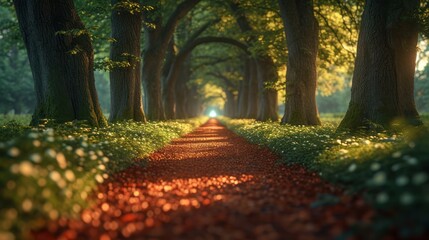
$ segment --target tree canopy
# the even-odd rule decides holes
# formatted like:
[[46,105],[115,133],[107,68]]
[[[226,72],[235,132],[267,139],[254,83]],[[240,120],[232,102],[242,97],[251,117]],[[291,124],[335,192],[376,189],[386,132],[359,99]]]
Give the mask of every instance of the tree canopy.
[[[201,113],[203,109],[210,107],[208,103],[217,102],[217,107],[224,106],[230,91],[230,101],[235,101],[235,117],[247,117],[248,108],[267,108],[260,102],[269,101],[258,97],[266,94],[272,90],[282,110],[287,94],[286,83],[290,77],[286,78],[287,65],[289,61],[291,46],[285,43],[287,39],[278,2],[261,0],[253,1],[247,0],[209,1],[205,0],[163,1],[146,2],[125,0],[108,2],[75,0],[74,5],[85,27],[79,31],[65,32],[76,35],[83,34],[88,35],[94,49],[95,84],[97,88],[101,106],[105,113],[116,111],[110,107],[117,101],[112,100],[108,73],[132,66],[137,75],[141,74],[143,86],[133,86],[137,92],[143,90],[143,111],[148,114],[150,120],[169,118],[181,118]],[[349,95],[356,57],[359,34],[362,30],[362,15],[365,3],[361,1],[315,0],[311,7],[318,25],[318,46],[316,62],[317,85],[316,90],[317,105],[320,112],[341,112],[345,110]],[[21,36],[14,7],[11,1],[1,0],[0,11],[1,56],[6,56],[0,60],[1,104],[0,108],[1,112],[29,113],[33,111],[35,99],[33,81],[26,54],[26,49]],[[427,39],[429,26],[428,15],[428,2],[422,1],[418,7],[409,14],[403,17],[415,22],[419,32],[419,49],[415,79],[415,97],[417,106],[420,111],[427,111]],[[139,14],[143,16],[140,29],[143,37],[135,40],[140,44],[140,54],[123,52],[120,58],[112,58],[111,49],[125,34],[114,35],[111,17],[113,10],[118,7],[132,14]],[[261,59],[271,59],[275,73],[275,79],[267,80]],[[184,114],[176,111],[193,108],[196,112]],[[133,58],[139,65],[132,64],[129,55]],[[273,102],[277,113],[282,114],[277,108],[277,103]],[[247,96],[253,94],[256,100],[252,100]],[[224,94],[218,94],[218,89],[223,89]],[[193,104],[203,104],[200,106],[189,106]],[[401,3],[394,5],[399,9]]]

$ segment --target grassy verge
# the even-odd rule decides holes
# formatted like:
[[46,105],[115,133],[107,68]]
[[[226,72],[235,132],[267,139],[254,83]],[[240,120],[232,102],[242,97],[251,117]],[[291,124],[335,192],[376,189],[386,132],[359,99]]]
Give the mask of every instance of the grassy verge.
[[27,239],[28,230],[44,226],[46,221],[78,216],[82,209],[89,205],[88,197],[93,191],[98,183],[102,183],[112,172],[116,172],[135,164],[141,165],[146,163],[142,159],[155,150],[165,145],[173,139],[189,132],[204,122],[206,118],[198,118],[189,120],[158,122],[153,122],[145,124],[127,122],[112,124],[105,128],[92,128],[82,123],[69,123],[52,126],[48,123],[37,128],[32,128],[23,125],[16,121],[6,122],[0,128],[0,239]]
[[[425,129],[405,129],[399,133],[387,132],[353,136],[335,131],[340,119],[333,117],[325,119],[323,126],[306,127],[300,126],[280,125],[276,123],[257,122],[253,120],[234,120],[226,118],[220,119],[227,127],[254,143],[266,146],[281,157],[283,164],[300,164],[312,171],[317,172],[320,176],[333,183],[342,186],[349,192],[363,194],[367,202],[371,204],[378,212],[375,222],[370,226],[375,234],[383,234],[394,229],[398,230],[397,234],[405,238],[422,234],[429,229],[429,170],[429,136]],[[423,120],[428,124],[428,117]]]

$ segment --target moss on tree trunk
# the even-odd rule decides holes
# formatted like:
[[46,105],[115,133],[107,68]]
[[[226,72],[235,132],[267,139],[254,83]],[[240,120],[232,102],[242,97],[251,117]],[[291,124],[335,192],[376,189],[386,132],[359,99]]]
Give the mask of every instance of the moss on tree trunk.
[[350,129],[373,128],[373,126],[382,126],[388,129],[394,121],[402,119],[413,125],[421,125],[414,101],[414,80],[416,49],[418,34],[416,22],[412,17],[419,5],[419,1],[402,1],[398,0],[384,1],[368,0],[365,5],[359,37],[357,55],[352,83],[352,92],[348,110],[339,127],[341,129]]
[[36,126],[41,119],[53,119],[58,122],[63,122],[77,120],[85,120],[92,125],[97,126],[105,125],[106,121],[101,111],[99,104],[95,87],[93,68],[93,60],[94,56],[90,38],[88,34],[74,35],[73,31],[77,30],[86,31],[84,26],[78,15],[72,0],[57,1],[55,0],[35,1],[15,0],[14,3],[20,27],[27,50],[34,81],[37,101],[31,124]]

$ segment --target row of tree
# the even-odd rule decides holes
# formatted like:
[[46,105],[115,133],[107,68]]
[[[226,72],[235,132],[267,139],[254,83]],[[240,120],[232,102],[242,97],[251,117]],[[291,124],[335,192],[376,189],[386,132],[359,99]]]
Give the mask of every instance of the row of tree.
[[[387,127],[395,120],[402,119],[413,125],[421,124],[414,100],[414,81],[416,65],[417,44],[420,32],[427,34],[428,12],[429,6],[427,2],[413,1],[366,1],[364,5],[361,20],[353,19],[360,28],[357,47],[357,54],[352,54],[355,61],[352,83],[351,98],[346,115],[341,123],[340,128],[353,128],[370,127],[375,124]],[[316,125],[320,124],[315,98],[317,82],[319,35],[320,29],[317,15],[320,11],[312,1],[284,0],[278,0],[279,7],[286,37],[288,53],[287,57],[286,96],[285,113],[281,122],[298,125]],[[350,14],[352,8],[341,6],[346,15],[352,17],[357,14]],[[338,31],[331,28],[329,32],[337,37]],[[322,21],[329,26],[329,20],[322,17]],[[340,42],[345,39],[338,37]],[[239,113],[239,117],[245,117]]]
[[[205,74],[202,78],[215,79],[225,92],[225,112],[228,116],[263,120],[277,120],[279,69],[287,62],[285,114],[281,122],[299,125],[320,125],[316,103],[317,72],[321,65],[320,59],[334,62],[330,67],[342,61],[338,56],[356,57],[350,105],[341,127],[356,128],[372,122],[387,126],[394,118],[405,118],[415,125],[420,123],[414,102],[414,80],[416,48],[420,26],[425,26],[427,4],[416,1],[382,1],[366,0],[361,22],[356,16],[362,11],[360,1],[321,1],[279,0],[277,4],[270,1],[219,1],[185,0],[175,4],[153,0],[142,3],[138,0],[112,0],[108,15],[102,3],[94,4],[96,10],[90,11],[90,17],[99,16],[97,24],[110,34],[109,60],[103,63],[110,72],[110,90],[111,94],[110,121],[132,120],[136,121],[157,120],[192,117],[200,113],[202,100],[198,95],[198,81],[192,81],[192,75]],[[33,75],[37,99],[32,124],[38,124],[40,119],[51,118],[60,122],[83,119],[96,126],[106,124],[99,105],[94,79],[94,43],[97,48],[99,42],[84,25],[72,0],[59,1],[51,0],[35,1],[13,0]],[[202,47],[214,43],[226,44],[238,50],[233,55],[223,51],[223,58],[205,55]],[[330,9],[337,9],[342,15],[342,24],[351,34],[346,33],[333,26],[337,23],[327,16],[334,13]],[[360,26],[357,56],[353,51],[352,41],[346,38],[356,33]],[[237,30],[224,31],[234,21]],[[216,49],[229,50],[227,48],[216,45]],[[329,48],[334,49],[332,54],[326,54]],[[339,49],[346,54],[339,54]]]

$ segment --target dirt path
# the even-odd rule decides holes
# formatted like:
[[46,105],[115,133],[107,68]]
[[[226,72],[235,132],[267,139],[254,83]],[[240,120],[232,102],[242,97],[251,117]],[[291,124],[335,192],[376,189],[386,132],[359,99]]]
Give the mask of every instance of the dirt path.
[[[316,175],[296,166],[287,167],[276,164],[277,157],[265,149],[249,143],[223,127],[215,120],[211,120],[192,133],[174,141],[168,146],[151,155],[148,168],[135,167],[116,175],[100,187],[96,206],[83,212],[82,221],[63,223],[66,227],[51,226],[51,231],[56,231],[64,239],[172,239],[329,239],[342,232],[355,222],[368,221],[372,213],[362,200],[342,195],[340,191],[324,182]],[[339,196],[339,203],[330,206],[316,207],[310,205],[321,196],[329,195]]]

